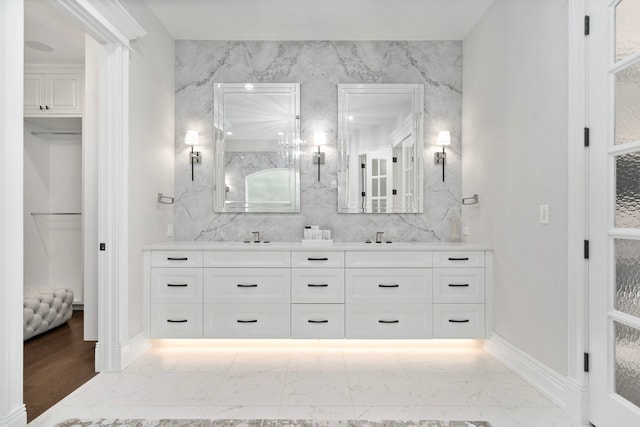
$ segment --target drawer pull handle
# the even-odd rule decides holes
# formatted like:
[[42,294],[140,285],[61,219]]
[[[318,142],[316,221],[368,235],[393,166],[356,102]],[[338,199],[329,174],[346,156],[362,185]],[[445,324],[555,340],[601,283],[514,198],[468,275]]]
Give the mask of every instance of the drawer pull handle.
[[321,324],[330,322],[327,320],[315,320],[311,319],[307,321],[309,322],[307,323],[317,324]]
[[188,257],[167,257],[167,260],[172,261],[187,261],[188,259]]
[[253,288],[258,287],[258,284],[237,284],[237,287],[242,288]]
[[256,319],[246,320],[242,320],[241,319],[237,320],[237,323],[256,323],[259,321]]
[[461,320],[449,319],[448,321],[451,323],[469,323],[469,320],[467,319]]
[[167,284],[168,287],[188,287],[188,284]]
[[398,288],[399,286],[399,284],[379,284],[378,286],[381,288]]
[[308,261],[328,261],[328,258],[326,257],[321,258],[307,257]]
[[471,285],[467,284],[450,284],[447,286],[452,287],[468,287]]
[[187,323],[188,321],[189,320],[183,319],[179,320],[167,319],[167,322],[170,323]]
[[395,324],[399,323],[399,320],[380,320],[377,322],[384,324]]
[[468,261],[469,259],[469,257],[449,257],[448,260],[451,261]]
[[306,286],[311,287],[328,287],[328,284],[309,284]]

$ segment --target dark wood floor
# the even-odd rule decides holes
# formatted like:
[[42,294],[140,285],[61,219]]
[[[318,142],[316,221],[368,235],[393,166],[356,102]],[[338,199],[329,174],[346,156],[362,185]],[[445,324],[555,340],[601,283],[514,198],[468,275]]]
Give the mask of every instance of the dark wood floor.
[[26,407],[28,422],[33,420],[97,374],[95,371],[94,356],[95,341],[83,341],[83,311],[75,310],[71,319],[66,324],[24,342],[24,387],[23,396]]

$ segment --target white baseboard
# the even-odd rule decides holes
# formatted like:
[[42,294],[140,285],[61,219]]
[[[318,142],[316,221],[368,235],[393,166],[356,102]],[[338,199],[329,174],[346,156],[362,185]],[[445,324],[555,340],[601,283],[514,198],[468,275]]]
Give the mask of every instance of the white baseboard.
[[143,332],[141,332],[133,337],[129,339],[127,343],[121,347],[121,357],[120,366],[121,370],[123,370],[148,350],[151,348],[151,344],[150,340],[145,338]]
[[22,405],[13,411],[5,417],[0,419],[0,427],[25,427],[27,424],[27,418],[26,409],[24,405]]

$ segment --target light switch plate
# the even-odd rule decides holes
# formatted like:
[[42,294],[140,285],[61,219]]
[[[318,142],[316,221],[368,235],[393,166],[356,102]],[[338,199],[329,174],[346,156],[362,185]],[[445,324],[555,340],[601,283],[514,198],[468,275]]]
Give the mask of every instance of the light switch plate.
[[539,206],[539,220],[540,224],[549,224],[549,205],[543,204]]

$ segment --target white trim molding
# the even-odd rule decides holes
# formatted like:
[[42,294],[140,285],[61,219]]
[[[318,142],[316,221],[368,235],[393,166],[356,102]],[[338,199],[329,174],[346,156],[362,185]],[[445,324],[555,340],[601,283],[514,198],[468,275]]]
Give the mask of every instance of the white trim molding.
[[26,411],[23,402],[23,150],[23,95],[24,59],[23,55],[24,37],[24,7],[23,0],[1,0],[0,5],[0,198],[2,205],[0,212],[0,375],[2,381],[0,396],[0,427],[21,427],[26,425]]
[[134,361],[141,356],[148,350],[152,347],[150,339],[146,339],[143,332],[142,332],[137,335],[131,338],[121,349],[121,366],[123,370],[128,366]]
[[586,390],[570,378],[564,376],[536,359],[499,335],[493,333],[489,339],[485,340],[484,349],[500,361],[566,412],[575,421],[574,425],[585,426],[590,425],[571,413],[577,404],[583,402],[586,395]]

